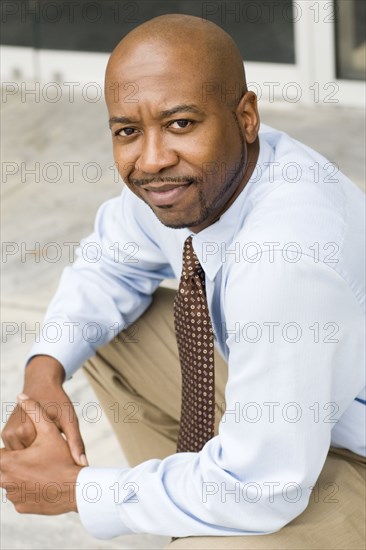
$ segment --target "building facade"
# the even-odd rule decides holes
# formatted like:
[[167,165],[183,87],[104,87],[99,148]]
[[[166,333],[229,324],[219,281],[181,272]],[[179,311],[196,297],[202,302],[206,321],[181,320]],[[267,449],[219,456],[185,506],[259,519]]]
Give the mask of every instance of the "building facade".
[[146,0],[106,0],[100,1],[78,0],[14,0],[1,2],[2,41],[2,81],[8,93],[24,88],[24,94],[35,86],[45,99],[54,100],[62,87],[73,93],[80,91],[90,96],[90,101],[99,100],[102,93],[105,66],[110,52],[122,37],[137,25],[155,16],[166,13],[183,13],[195,15],[218,24],[230,33],[239,45],[246,65],[249,88],[256,92],[262,103],[283,102],[290,104],[320,105],[365,106],[366,0]]

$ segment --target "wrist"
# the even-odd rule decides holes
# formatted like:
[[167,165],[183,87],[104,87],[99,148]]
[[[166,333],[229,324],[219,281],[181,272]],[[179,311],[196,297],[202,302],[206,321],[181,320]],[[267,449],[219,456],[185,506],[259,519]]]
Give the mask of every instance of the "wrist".
[[25,369],[24,385],[23,390],[26,394],[36,388],[46,385],[53,385],[62,387],[65,377],[65,371],[62,365],[53,357],[45,355],[37,355],[30,360]]
[[69,511],[78,513],[77,502],[77,493],[76,488],[78,483],[77,481],[80,471],[85,467],[79,466],[73,466],[72,471],[69,472],[68,479],[73,480],[70,482],[64,483],[65,487],[67,484],[69,491],[68,489]]

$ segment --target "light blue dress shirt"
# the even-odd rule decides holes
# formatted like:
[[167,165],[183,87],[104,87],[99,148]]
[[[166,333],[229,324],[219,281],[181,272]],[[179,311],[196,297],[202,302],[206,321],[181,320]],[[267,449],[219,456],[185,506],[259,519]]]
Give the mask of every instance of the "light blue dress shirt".
[[[82,523],[95,537],[108,538],[123,534],[148,533],[180,537],[189,536],[266,534],[280,529],[305,509],[331,444],[365,455],[365,405],[364,338],[365,283],[364,250],[364,194],[327,159],[283,133],[263,125],[260,134],[260,153],[256,169],[243,191],[216,223],[193,236],[193,245],[206,275],[207,296],[218,350],[228,363],[228,379],[225,394],[227,408],[219,427],[219,434],[206,443],[200,453],[177,453],[162,460],[154,458],[132,468],[83,468],[78,476],[77,503]],[[60,285],[46,315],[44,338],[34,345],[30,355],[47,354],[60,360],[69,378],[99,346],[108,342],[119,330],[134,322],[150,304],[152,294],[164,278],[180,278],[183,242],[190,233],[188,229],[172,230],[162,225],[147,205],[125,188],[120,196],[103,204],[98,211],[94,233],[80,244],[78,261],[64,270]]]

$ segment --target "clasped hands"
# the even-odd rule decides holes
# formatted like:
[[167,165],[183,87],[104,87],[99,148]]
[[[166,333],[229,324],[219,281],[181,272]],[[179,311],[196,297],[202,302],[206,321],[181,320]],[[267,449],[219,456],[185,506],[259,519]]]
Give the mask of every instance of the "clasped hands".
[[[18,443],[9,448],[0,448],[1,470],[1,479],[0,486],[6,490],[8,499],[12,502],[19,513],[54,515],[72,511],[77,512],[76,497],[76,480],[81,468],[87,464],[85,455],[74,459],[71,453],[69,445],[54,421],[49,418],[40,404],[22,393],[17,399],[18,403],[16,414],[21,415],[23,424],[32,422],[35,432],[35,438],[28,447]],[[6,445],[5,437],[3,432],[3,439]]]

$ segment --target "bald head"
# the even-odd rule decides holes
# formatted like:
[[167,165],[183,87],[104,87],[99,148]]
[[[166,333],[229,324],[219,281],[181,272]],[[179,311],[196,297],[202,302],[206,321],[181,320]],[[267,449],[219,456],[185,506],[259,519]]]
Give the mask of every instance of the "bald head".
[[170,14],[157,17],[142,24],[134,29],[120,41],[112,53],[108,63],[106,74],[106,93],[109,81],[121,81],[122,76],[122,69],[140,63],[150,64],[159,55],[161,65],[170,63],[181,69],[183,79],[188,74],[200,80],[204,89],[205,85],[211,94],[215,90],[221,97],[222,101],[232,107],[238,102],[240,98],[247,90],[243,63],[239,49],[233,40],[222,28],[211,22],[197,17],[179,14]]

